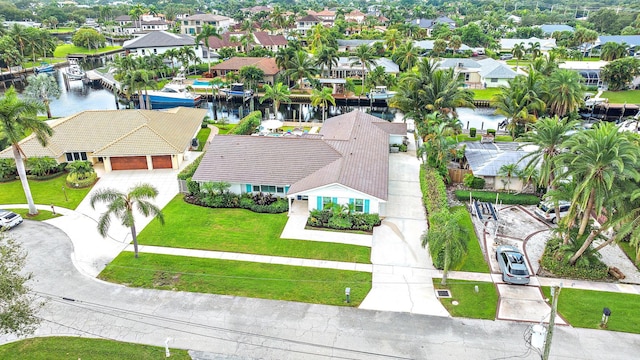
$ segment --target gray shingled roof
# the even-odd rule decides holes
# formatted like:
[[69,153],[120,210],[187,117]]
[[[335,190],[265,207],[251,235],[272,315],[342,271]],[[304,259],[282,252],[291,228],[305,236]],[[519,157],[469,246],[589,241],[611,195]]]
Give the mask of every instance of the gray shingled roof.
[[323,139],[304,137],[215,136],[193,177],[197,181],[225,181],[238,183],[290,185],[289,195],[300,194],[308,190],[327,185],[338,184],[383,200],[387,200],[388,186],[388,170],[389,134],[406,134],[406,124],[391,124],[374,116],[358,111],[353,112],[328,119],[319,133]]
[[378,42],[382,42],[382,40],[377,40],[355,39],[338,39],[337,42],[338,46],[347,46],[351,47],[358,46],[365,44],[371,46],[375,43]]
[[515,78],[518,74],[508,66],[501,63],[491,58],[481,60],[477,61],[481,67],[479,73],[482,77],[487,78],[510,79]]
[[525,162],[517,163],[530,152],[522,150],[517,150],[519,143],[509,143],[503,144],[488,143],[466,142],[465,156],[468,162],[470,168],[475,176],[498,176],[499,170],[503,165],[518,164],[518,168],[523,169],[526,164]]
[[474,60],[467,58],[444,58],[439,63],[439,67],[444,69],[451,68],[457,68],[461,63],[463,68],[479,68],[482,66]]
[[155,47],[163,47],[182,46],[195,45],[196,43],[195,38],[189,35],[183,34],[176,34],[165,31],[153,31],[138,38],[126,41],[123,45],[123,49],[131,49]]

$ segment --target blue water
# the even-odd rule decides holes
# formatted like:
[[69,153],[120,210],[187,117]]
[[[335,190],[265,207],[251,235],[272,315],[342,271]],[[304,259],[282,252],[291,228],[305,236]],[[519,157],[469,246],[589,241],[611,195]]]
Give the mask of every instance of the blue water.
[[194,80],[193,83],[194,86],[210,86],[209,81]]

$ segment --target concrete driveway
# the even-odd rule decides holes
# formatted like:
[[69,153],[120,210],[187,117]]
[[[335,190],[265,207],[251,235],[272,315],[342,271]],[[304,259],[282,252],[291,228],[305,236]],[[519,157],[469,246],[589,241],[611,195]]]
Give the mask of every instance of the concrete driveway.
[[[491,359],[521,355],[521,359],[539,359],[539,354],[527,350],[522,335],[531,325],[515,322],[444,318],[402,313],[388,313],[350,308],[192,293],[129,288],[93,279],[79,274],[69,260],[73,247],[65,233],[47,223],[28,221],[10,232],[28,252],[26,270],[35,273],[31,285],[35,294],[49,301],[39,314],[44,320],[35,336],[63,335],[97,337],[162,346],[167,338],[171,338],[169,345],[175,348],[190,349],[194,358],[203,359],[381,359]],[[557,327],[551,352],[553,359],[632,359],[640,352],[640,336],[615,332]],[[11,336],[1,336],[0,344],[16,339]]]
[[372,289],[361,304],[360,308],[375,310],[395,311],[442,316],[450,316],[436,297],[430,274],[435,270],[428,251],[421,246],[421,235],[428,229],[419,182],[419,171],[420,163],[413,153],[396,153],[389,156],[389,193],[386,208],[387,216],[379,227],[374,229],[372,243],[371,260],[373,265],[373,274]]

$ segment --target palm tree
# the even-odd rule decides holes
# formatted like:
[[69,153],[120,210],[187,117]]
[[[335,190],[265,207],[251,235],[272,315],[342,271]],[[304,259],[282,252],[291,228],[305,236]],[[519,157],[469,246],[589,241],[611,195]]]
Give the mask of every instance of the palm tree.
[[[555,182],[571,179],[576,182],[576,189],[572,198],[569,218],[567,224],[569,229],[579,220],[580,224],[577,236],[582,236],[586,230],[593,212],[599,217],[605,209],[611,215],[614,211],[608,201],[621,191],[615,186],[625,179],[633,179],[637,181],[640,177],[638,162],[640,158],[640,150],[633,138],[633,134],[626,132],[619,132],[617,126],[613,123],[603,122],[588,130],[581,131],[571,136],[565,143],[569,151],[559,155],[561,163],[568,169]],[[595,237],[600,232],[606,230],[604,223],[598,231],[593,231],[582,246],[570,259],[570,263],[574,265],[577,260],[588,248]]]
[[176,60],[180,57],[180,53],[178,49],[176,48],[171,48],[167,50],[161,55],[165,58],[170,60],[171,62],[172,73],[175,73],[175,60]]
[[[134,27],[135,25],[135,21],[140,19],[141,15],[143,15],[146,11],[143,5],[139,4],[135,4],[131,9],[128,14],[134,21]],[[139,22],[137,27],[141,27],[141,22],[140,24]]]
[[400,44],[401,40],[401,37],[399,32],[398,29],[390,29],[386,31],[384,36],[385,46],[387,50],[393,53]]
[[38,112],[46,110],[41,103],[27,99],[20,99],[13,85],[5,93],[4,97],[0,98],[0,133],[12,147],[16,168],[28,203],[30,216],[38,214],[30,189],[27,178],[23,158],[26,157],[18,142],[23,139],[28,132],[32,132],[42,146],[46,146],[48,142],[48,137],[52,135],[53,131],[46,122],[41,121],[37,119]]
[[502,165],[499,169],[497,174],[502,177],[506,177],[506,181],[504,181],[504,190],[509,192],[511,190],[510,186],[512,179],[513,176],[518,176],[522,173],[521,172],[517,164],[515,163],[511,163],[513,164],[508,164]]
[[310,98],[312,106],[321,106],[323,109],[323,124],[326,120],[326,114],[325,110],[330,102],[334,107],[336,104],[335,99],[332,95],[332,89],[326,87],[321,90],[313,89],[312,93]]
[[194,49],[190,46],[184,46],[179,50],[180,54],[180,58],[182,65],[186,64],[185,70],[187,71],[187,75],[189,72],[189,65],[191,61],[197,59],[197,57]]
[[296,52],[294,56],[290,60],[288,64],[288,68],[285,72],[285,74],[295,81],[298,81],[299,88],[303,87],[302,86],[302,81],[304,78],[308,78],[315,75],[319,73],[319,70],[312,60],[305,51],[300,50]]
[[406,71],[411,69],[417,64],[420,55],[418,49],[419,48],[414,47],[412,40],[402,44],[393,52],[392,56],[392,60],[398,64],[401,71]]
[[59,98],[61,93],[59,86],[55,78],[43,73],[36,75],[30,75],[27,79],[28,85],[25,89],[24,94],[32,98],[42,102],[46,109],[48,119],[52,118],[49,101],[51,97]]
[[458,263],[463,258],[466,252],[469,233],[466,227],[460,225],[466,220],[463,218],[467,216],[465,211],[456,211],[452,213],[447,210],[442,210],[429,215],[430,229],[422,237],[422,247],[428,246],[429,251],[434,261],[434,265],[443,270],[443,276],[441,281],[441,285],[446,285],[449,270]]
[[621,58],[625,57],[627,54],[627,44],[624,43],[620,44],[613,42],[608,42],[602,45],[601,52],[600,56],[602,60],[608,61],[612,61]]
[[328,76],[331,76],[331,71],[333,67],[338,65],[339,56],[336,48],[332,47],[322,46],[319,50],[316,55],[316,65],[322,66],[323,71],[326,67],[328,70]]
[[209,41],[210,37],[215,37],[222,40],[222,36],[218,32],[217,28],[213,26],[208,24],[204,24],[202,28],[201,33],[197,35],[196,40],[197,45],[202,41],[203,41],[207,49],[208,69],[209,74],[211,71],[210,56],[211,50],[209,47]]
[[130,189],[126,194],[114,189],[107,188],[98,190],[90,197],[90,203],[94,210],[97,203],[107,203],[107,211],[100,216],[98,223],[98,231],[102,237],[106,237],[111,223],[111,215],[114,215],[117,219],[121,221],[122,225],[130,228],[133,241],[135,258],[138,258],[138,247],[137,236],[133,211],[136,209],[146,217],[153,216],[164,225],[164,217],[161,209],[149,201],[155,199],[158,194],[157,188],[149,184],[139,184]]
[[447,44],[445,40],[441,39],[436,39],[433,44],[433,48],[432,51],[435,56],[438,57],[443,53],[446,52],[447,46]]
[[547,106],[551,113],[556,115],[562,117],[572,112],[577,111],[584,100],[584,88],[581,81],[582,77],[577,72],[566,69],[558,69],[552,73],[547,82],[548,94]]
[[352,66],[355,65],[360,64],[362,68],[362,84],[365,84],[366,74],[365,68],[367,71],[372,67],[370,66],[375,66],[376,62],[372,51],[370,47],[366,44],[362,44],[357,47],[354,54],[356,60],[352,61],[350,65]]
[[453,51],[455,53],[461,48],[462,44],[462,40],[460,36],[459,35],[455,35],[451,37],[451,38],[448,45]]
[[329,30],[320,23],[319,23],[312,27],[310,32],[308,36],[308,43],[311,50],[313,53],[317,49],[325,46],[327,41],[327,31]]
[[540,44],[539,42],[530,42],[529,44],[528,53],[529,51],[532,55],[532,60],[534,60],[538,57],[539,57],[541,53]]
[[514,45],[511,52],[514,58],[515,56],[516,60],[516,72],[519,68],[519,61],[524,57],[525,53],[525,47],[523,41],[519,43]]
[[265,75],[263,70],[254,65],[247,65],[249,66],[244,66],[239,69],[239,74],[243,81],[247,82],[249,89],[253,89],[259,81],[263,80]]
[[262,104],[266,100],[271,100],[273,103],[273,110],[275,115],[277,116],[280,103],[285,102],[290,103],[290,97],[291,93],[288,87],[285,86],[281,83],[276,83],[273,87],[267,84],[264,87],[264,95],[258,100]]
[[23,58],[24,56],[24,51],[27,35],[25,31],[26,29],[25,27],[17,23],[14,23],[9,32],[9,34],[18,46],[20,50],[20,54]]

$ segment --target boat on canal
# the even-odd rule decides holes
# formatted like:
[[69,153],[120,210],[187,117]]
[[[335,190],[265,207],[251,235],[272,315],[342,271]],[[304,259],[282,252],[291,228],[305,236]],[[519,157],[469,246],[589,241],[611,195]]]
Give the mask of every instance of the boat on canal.
[[199,105],[202,100],[201,95],[193,93],[189,87],[184,82],[186,77],[179,75],[175,77],[160,90],[155,90],[147,91],[147,95],[143,94],[143,98],[146,103],[146,96],[149,96],[149,100],[151,104],[151,109],[164,109],[176,107],[195,107]]
[[254,94],[252,90],[245,90],[244,88],[244,84],[242,83],[233,83],[229,88],[225,88],[219,89],[220,92],[227,95],[227,97],[250,97]]
[[36,74],[43,73],[51,73],[55,71],[55,67],[53,64],[49,64],[45,62],[43,62],[40,64],[42,65],[35,68],[35,72]]
[[376,87],[366,94],[367,98],[371,100],[387,100],[393,97],[396,93],[395,91],[389,91],[386,86],[376,86]]

